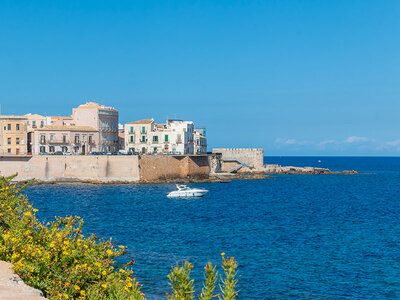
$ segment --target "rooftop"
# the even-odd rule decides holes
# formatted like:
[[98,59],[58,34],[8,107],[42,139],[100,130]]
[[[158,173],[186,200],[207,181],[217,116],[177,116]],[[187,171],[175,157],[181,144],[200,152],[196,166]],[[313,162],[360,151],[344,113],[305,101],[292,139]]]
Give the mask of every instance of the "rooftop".
[[94,102],[87,102],[87,103],[79,105],[78,108],[83,109],[89,109],[96,108],[100,109],[117,110],[114,107],[102,105],[98,103]]
[[128,123],[126,124],[150,124],[154,122],[154,120],[152,119],[145,119],[141,120]]
[[94,128],[89,126],[55,126],[49,125],[51,126],[46,126],[38,129],[36,130],[43,131],[98,131]]

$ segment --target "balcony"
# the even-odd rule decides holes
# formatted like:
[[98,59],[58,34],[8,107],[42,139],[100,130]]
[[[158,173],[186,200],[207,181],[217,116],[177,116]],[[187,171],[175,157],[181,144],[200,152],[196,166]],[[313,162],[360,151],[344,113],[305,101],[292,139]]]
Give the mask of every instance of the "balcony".
[[68,140],[60,139],[56,139],[50,140],[49,138],[48,143],[49,144],[69,144],[69,141]]

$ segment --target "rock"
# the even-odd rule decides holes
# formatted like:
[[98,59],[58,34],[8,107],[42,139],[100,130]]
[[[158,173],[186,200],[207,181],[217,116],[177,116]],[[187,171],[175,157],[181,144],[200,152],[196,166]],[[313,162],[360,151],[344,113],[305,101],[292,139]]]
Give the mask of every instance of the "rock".
[[353,170],[351,171],[344,171],[334,172],[330,170],[325,168],[305,167],[283,166],[273,164],[271,165],[265,165],[263,170],[265,174],[314,174],[318,175],[331,174],[358,174],[358,172]]
[[42,291],[31,287],[27,286],[22,280],[12,269],[12,264],[0,260],[0,299],[5,300],[45,300]]

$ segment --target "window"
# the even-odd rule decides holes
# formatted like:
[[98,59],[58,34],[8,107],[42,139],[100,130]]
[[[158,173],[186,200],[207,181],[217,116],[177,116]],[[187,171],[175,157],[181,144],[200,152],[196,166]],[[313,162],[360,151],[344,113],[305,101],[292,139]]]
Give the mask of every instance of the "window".
[[30,122],[29,124],[29,120],[27,120],[27,124],[29,127]]
[[50,153],[54,153],[55,151],[55,147],[54,146],[50,146],[49,149],[49,150]]
[[67,136],[65,135],[63,135],[63,142],[64,144],[67,143]]
[[130,129],[130,133],[134,133],[134,129],[131,125]]
[[46,135],[41,135],[40,142],[40,143],[44,144],[42,143],[45,143],[45,139],[46,141],[45,136]]
[[89,143],[91,144],[93,141],[93,136],[89,136]]
[[64,147],[61,147],[61,151],[64,153],[68,151],[68,148],[66,146],[62,146]]
[[20,151],[20,149],[18,147],[16,150],[16,154],[19,155]]
[[87,142],[86,141],[86,135],[83,135],[82,140],[83,143]]
[[10,153],[11,153],[11,149],[9,147],[7,152]]
[[50,142],[53,142],[54,140],[54,134],[51,134],[50,137]]
[[45,151],[45,146],[40,146],[40,153],[44,153]]
[[35,128],[36,128],[36,121],[33,120],[32,123],[32,127]]
[[132,134],[130,137],[130,142],[134,142],[134,136]]
[[79,143],[79,135],[76,135],[75,138],[75,143]]
[[43,127],[44,125],[44,121],[41,121],[40,123],[40,127]]
[[11,124],[7,124],[7,130],[11,130]]
[[158,142],[158,136],[153,136],[153,142]]
[[145,127],[144,125],[142,128],[142,133],[145,133],[146,132]]
[[11,143],[11,138],[7,138],[7,144],[10,145]]
[[142,142],[146,142],[146,137],[144,136],[142,136]]
[[168,135],[165,135],[165,142],[168,142]]
[[16,138],[16,144],[19,145],[20,143],[20,138]]
[[16,130],[19,131],[20,129],[20,124],[16,124]]

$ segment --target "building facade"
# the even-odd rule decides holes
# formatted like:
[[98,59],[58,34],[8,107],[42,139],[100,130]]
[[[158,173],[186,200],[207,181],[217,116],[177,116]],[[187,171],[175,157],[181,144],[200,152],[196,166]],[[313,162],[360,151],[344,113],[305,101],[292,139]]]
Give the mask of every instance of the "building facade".
[[27,118],[22,116],[0,116],[0,155],[28,155],[27,146]]
[[156,124],[153,119],[146,119],[125,124],[125,149],[131,153],[150,154],[174,154],[178,155],[191,154],[196,154],[194,148],[194,125],[192,121],[185,121],[177,119],[170,119],[164,124]]
[[76,126],[88,126],[94,128],[97,132],[99,144],[98,148],[100,152],[118,152],[118,110],[112,107],[101,105],[97,103],[93,102],[88,102],[88,103],[81,105],[78,107],[73,109],[72,117],[73,121]]
[[95,128],[87,126],[56,126],[52,125],[39,128],[33,132],[32,139],[32,154],[36,155],[42,153],[49,153],[60,152],[78,155],[84,155],[89,154],[92,152],[97,152],[99,143],[98,138],[98,132]]
[[196,155],[200,155],[207,154],[207,145],[206,132],[205,128],[194,129],[194,152]]

